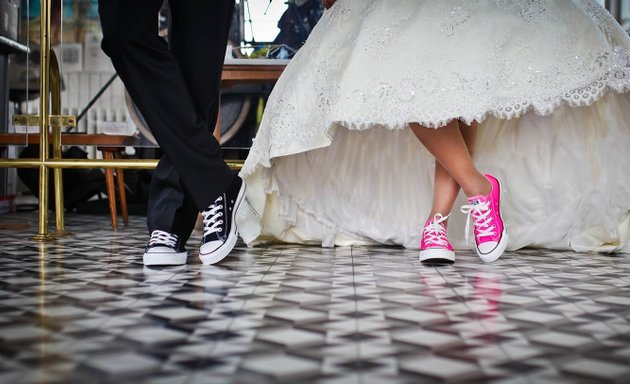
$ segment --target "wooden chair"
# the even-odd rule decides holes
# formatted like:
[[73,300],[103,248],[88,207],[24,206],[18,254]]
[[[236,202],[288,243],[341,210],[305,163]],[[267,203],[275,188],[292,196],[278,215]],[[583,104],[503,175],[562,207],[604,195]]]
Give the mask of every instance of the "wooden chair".
[[[62,145],[95,146],[101,151],[104,159],[120,159],[125,146],[132,146],[137,145],[137,138],[133,136],[119,135],[91,134],[62,134]],[[122,169],[115,170],[107,168],[105,172],[106,185],[112,229],[117,230],[118,226],[118,221],[116,197],[116,185],[118,190],[118,197],[121,207],[121,214],[124,226],[128,226],[128,212],[124,182],[124,174]],[[0,147],[13,146],[22,146],[30,144],[39,144],[39,134],[9,133],[4,134],[0,134]],[[52,136],[48,139],[52,142]]]
[[[123,168],[117,168],[116,170],[109,168],[105,169],[106,186],[111,220],[113,229],[117,230],[118,225],[116,193],[115,194],[114,179],[115,179],[118,192],[118,199],[120,202],[122,219],[124,226],[129,226],[128,213]],[[104,159],[109,160],[118,159],[122,158],[122,152],[124,151],[124,147],[117,147],[97,146],[97,150],[101,151]]]

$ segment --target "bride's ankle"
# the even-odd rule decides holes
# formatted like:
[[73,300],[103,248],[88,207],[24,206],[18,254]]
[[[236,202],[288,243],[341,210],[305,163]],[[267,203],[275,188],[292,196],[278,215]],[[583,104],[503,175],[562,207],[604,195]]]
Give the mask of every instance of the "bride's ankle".
[[467,197],[480,196],[485,196],[489,195],[492,191],[492,185],[485,176],[480,174],[479,177],[475,177],[477,179],[465,188],[462,188]]

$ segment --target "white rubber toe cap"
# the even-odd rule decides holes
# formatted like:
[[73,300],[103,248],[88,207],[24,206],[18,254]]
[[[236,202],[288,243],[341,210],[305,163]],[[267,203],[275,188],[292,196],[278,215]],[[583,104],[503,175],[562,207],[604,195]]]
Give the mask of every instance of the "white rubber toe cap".
[[480,258],[485,262],[492,262],[496,260],[501,257],[505,250],[507,243],[508,239],[506,230],[504,229],[503,233],[499,242],[490,241],[481,244],[477,246],[477,253]]
[[230,234],[225,242],[219,241],[218,240],[209,242],[202,245],[200,248],[199,256],[203,264],[207,265],[211,265],[217,263],[226,257],[232,250],[236,244],[238,236],[235,234]]
[[419,259],[421,262],[434,261],[441,261],[445,260],[453,262],[455,261],[455,253],[447,249],[441,248],[428,248],[420,251]]
[[224,242],[219,240],[214,240],[216,241],[211,241],[201,245],[200,250],[200,254],[205,255],[209,254],[215,251],[219,248],[224,244]]

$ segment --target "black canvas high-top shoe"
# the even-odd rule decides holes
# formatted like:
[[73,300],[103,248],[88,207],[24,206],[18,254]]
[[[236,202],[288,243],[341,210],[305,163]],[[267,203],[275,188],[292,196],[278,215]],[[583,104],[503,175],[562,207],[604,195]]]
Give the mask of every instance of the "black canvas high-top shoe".
[[220,261],[228,255],[234,247],[238,238],[238,230],[235,221],[236,215],[245,196],[246,190],[246,185],[239,176],[235,176],[234,180],[226,190],[205,210],[202,213],[204,229],[199,255],[201,260],[205,264],[214,264]]
[[187,252],[178,235],[173,234],[162,230],[154,230],[146,247],[143,257],[143,261],[145,266],[160,265],[182,265],[186,263],[187,256]]

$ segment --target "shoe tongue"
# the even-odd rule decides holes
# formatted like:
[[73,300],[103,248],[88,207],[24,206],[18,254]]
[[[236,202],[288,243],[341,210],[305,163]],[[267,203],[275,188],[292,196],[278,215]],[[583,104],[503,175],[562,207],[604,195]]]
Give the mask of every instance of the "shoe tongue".
[[473,196],[475,197],[470,197],[468,200],[469,204],[475,206],[480,204],[484,202],[485,200],[486,199],[482,196]]

